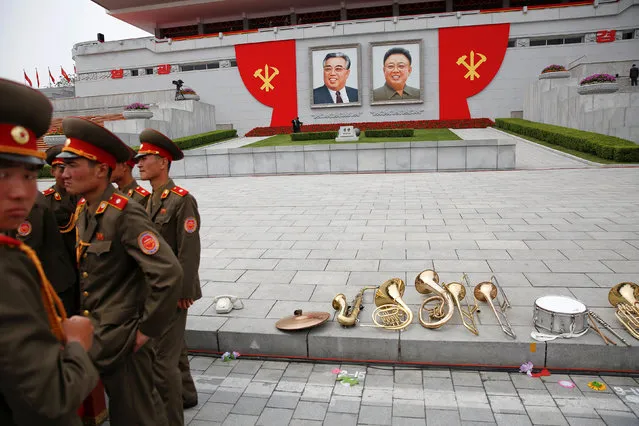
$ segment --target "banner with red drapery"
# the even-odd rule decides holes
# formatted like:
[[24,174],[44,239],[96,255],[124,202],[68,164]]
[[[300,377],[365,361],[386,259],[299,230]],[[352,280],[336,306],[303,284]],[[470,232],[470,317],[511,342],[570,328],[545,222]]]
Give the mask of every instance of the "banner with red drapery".
[[111,78],[114,79],[118,79],[123,78],[123,69],[114,69],[112,70],[111,71]]
[[26,73],[27,72],[23,69],[24,78],[25,80],[29,85],[29,86],[33,87],[31,79],[30,79]]
[[70,82],[70,78],[61,65],[61,73],[63,77],[64,77],[67,82]]
[[49,76],[52,83],[55,84],[55,80],[50,70],[50,68],[48,68]]
[[248,91],[261,103],[273,108],[270,126],[288,126],[297,115],[296,47],[295,40],[279,41],[238,45],[235,46],[237,64],[243,82]]
[[603,43],[614,42],[616,39],[616,30],[601,30],[596,32],[596,42],[599,43]]
[[509,24],[489,25],[443,28],[439,30],[439,87],[440,119],[464,119],[471,118],[468,106],[467,99],[483,90],[492,80],[500,68],[507,49],[509,30]]
[[36,77],[37,85],[38,89],[40,87],[40,83],[39,74],[37,68],[36,69]]
[[171,65],[169,64],[158,65],[158,74],[162,75],[166,74],[170,74],[171,70]]

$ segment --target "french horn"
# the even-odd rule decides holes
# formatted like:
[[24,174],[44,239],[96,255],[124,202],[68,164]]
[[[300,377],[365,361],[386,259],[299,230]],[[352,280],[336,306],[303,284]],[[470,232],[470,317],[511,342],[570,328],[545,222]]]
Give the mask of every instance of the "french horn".
[[398,278],[393,278],[383,283],[376,289],[374,302],[377,307],[371,316],[376,326],[390,330],[401,330],[407,327],[412,322],[413,316],[412,312],[402,299],[405,289],[405,285],[404,281]]
[[608,299],[611,305],[616,308],[615,314],[617,318],[626,329],[634,338],[639,339],[639,285],[631,282],[622,282],[612,287],[609,292]]
[[[476,300],[488,303],[496,317],[499,325],[503,332],[511,338],[516,339],[516,336],[506,315],[506,309],[511,307],[510,303],[505,293],[501,288],[496,277],[492,275],[489,281],[479,282],[474,289],[474,295]],[[501,293],[501,299],[500,301],[499,294]]]

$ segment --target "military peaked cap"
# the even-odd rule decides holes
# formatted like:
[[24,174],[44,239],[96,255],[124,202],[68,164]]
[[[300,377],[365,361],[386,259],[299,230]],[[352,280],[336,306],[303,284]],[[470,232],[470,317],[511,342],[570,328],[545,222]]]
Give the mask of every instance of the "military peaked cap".
[[125,162],[129,159],[130,153],[128,146],[115,135],[105,128],[89,120],[78,117],[70,117],[63,120],[62,124],[63,130],[67,138],[64,148],[58,158],[67,159],[81,157],[100,163],[104,163],[113,169],[118,162]]
[[134,168],[137,163],[136,158],[137,152],[128,146],[127,147],[129,150],[129,154],[130,154],[129,158],[125,163],[132,168]]
[[37,165],[44,165],[45,153],[37,149],[37,139],[47,131],[50,125],[52,114],[52,104],[41,92],[26,86],[20,83],[0,78],[0,157],[8,160]]
[[61,153],[64,146],[63,144],[60,144],[52,146],[46,150],[46,163],[52,166],[60,164],[64,164],[62,160],[56,157]]
[[139,136],[141,144],[136,158],[139,158],[146,155],[153,154],[166,158],[170,161],[180,160],[183,159],[184,155],[180,148],[170,139],[166,136],[158,131],[150,128],[143,130]]

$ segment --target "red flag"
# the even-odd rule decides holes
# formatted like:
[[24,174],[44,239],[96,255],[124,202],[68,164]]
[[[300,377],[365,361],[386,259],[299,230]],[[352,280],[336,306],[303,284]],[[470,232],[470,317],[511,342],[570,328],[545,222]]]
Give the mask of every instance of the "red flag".
[[114,69],[112,70],[111,71],[111,78],[114,79],[118,79],[123,78],[123,69]]
[[38,71],[36,67],[36,77],[38,89],[40,86],[40,81]]
[[597,31],[596,36],[596,41],[597,43],[601,43],[614,42],[616,38],[616,30],[600,30],[602,31]]
[[273,108],[270,126],[289,126],[291,122],[297,115],[296,47],[296,42],[293,40],[235,45],[237,65],[242,79],[249,92],[261,103]]
[[490,25],[443,28],[439,29],[439,98],[440,120],[471,118],[468,106],[467,99],[483,90],[492,80],[499,70],[506,52],[509,33],[509,24],[496,24]]
[[32,82],[26,73],[25,69],[24,71],[23,69],[24,77],[24,78],[28,84],[32,87]]
[[169,74],[171,71],[171,65],[169,64],[158,65],[158,74],[162,75],[163,74]]
[[68,81],[66,82],[70,82],[70,78],[69,77],[65,71],[62,67],[61,65],[61,73],[63,77]]
[[76,66],[74,63],[74,74],[77,74]]
[[50,70],[50,68],[48,68],[50,80],[51,80],[52,84],[55,84],[55,80]]

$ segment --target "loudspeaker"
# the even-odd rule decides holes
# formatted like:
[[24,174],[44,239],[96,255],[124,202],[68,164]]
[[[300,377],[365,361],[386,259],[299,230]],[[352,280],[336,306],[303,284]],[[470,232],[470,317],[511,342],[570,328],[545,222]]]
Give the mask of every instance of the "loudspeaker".
[[105,39],[103,34],[98,32],[97,37],[98,42],[103,43],[105,42]]

